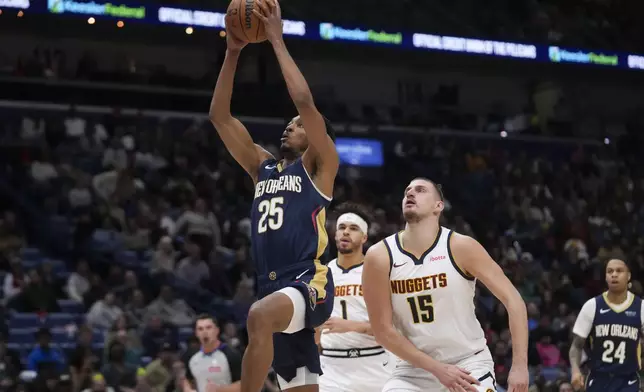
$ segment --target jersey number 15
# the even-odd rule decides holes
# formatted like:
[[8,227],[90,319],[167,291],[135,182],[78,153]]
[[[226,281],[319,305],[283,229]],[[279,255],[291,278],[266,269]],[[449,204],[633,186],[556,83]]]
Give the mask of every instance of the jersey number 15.
[[421,295],[417,296],[408,297],[407,301],[410,307],[412,318],[414,324],[425,323],[430,323],[434,321],[434,312],[433,303],[431,295]]
[[284,197],[275,197],[271,199],[261,201],[258,206],[258,210],[260,214],[260,218],[258,222],[258,226],[257,230],[259,234],[264,233],[269,229],[274,231],[280,229],[283,223],[284,215],[284,210],[282,206],[284,202]]

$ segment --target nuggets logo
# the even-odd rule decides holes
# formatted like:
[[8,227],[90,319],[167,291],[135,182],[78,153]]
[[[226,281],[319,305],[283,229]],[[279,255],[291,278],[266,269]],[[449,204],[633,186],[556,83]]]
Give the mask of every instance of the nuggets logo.
[[318,295],[317,294],[317,290],[313,287],[306,283],[302,282],[307,288],[309,295],[310,306],[312,310],[315,310]]
[[554,46],[550,46],[549,49],[549,57],[552,62],[559,62],[561,61],[561,57],[559,47]]

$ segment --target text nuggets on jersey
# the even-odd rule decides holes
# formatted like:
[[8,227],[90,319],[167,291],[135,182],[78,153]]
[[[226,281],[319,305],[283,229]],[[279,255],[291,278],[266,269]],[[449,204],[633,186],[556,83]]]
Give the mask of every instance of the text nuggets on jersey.
[[427,291],[438,288],[443,288],[447,286],[447,274],[444,273],[415,278],[400,280],[391,280],[391,288],[392,294],[408,294]]
[[362,284],[350,284],[348,285],[335,286],[335,297],[350,296],[363,296]]

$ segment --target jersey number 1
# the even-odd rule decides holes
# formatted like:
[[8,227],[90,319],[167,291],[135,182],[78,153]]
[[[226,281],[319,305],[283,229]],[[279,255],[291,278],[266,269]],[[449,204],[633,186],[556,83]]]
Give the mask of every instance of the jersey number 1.
[[417,324],[422,323],[430,323],[434,321],[434,310],[431,295],[421,295],[419,296],[408,297],[407,299],[412,315],[413,323]]
[[271,199],[261,201],[258,206],[258,210],[261,215],[258,224],[258,233],[265,233],[268,229],[272,230],[276,230],[280,229],[283,223],[284,215],[284,210],[282,206],[284,202],[284,197],[275,197]]
[[615,362],[615,358],[622,365],[625,361],[625,348],[626,342],[623,341],[615,347],[615,343],[610,340],[605,340],[603,343],[604,352],[602,356],[602,361],[605,363],[611,363]]

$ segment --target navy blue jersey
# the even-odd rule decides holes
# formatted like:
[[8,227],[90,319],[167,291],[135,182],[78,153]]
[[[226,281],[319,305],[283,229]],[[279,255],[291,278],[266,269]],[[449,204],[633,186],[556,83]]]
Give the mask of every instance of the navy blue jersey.
[[617,312],[608,304],[603,294],[595,297],[596,306],[593,324],[590,334],[591,355],[589,361],[591,373],[633,374],[640,370],[640,340],[642,335],[641,298],[632,295],[633,301],[625,310]]
[[[296,264],[301,271],[308,269],[321,277],[326,275],[327,268],[319,262],[327,248],[328,238],[325,226],[326,222],[326,209],[331,202],[318,191],[305,169],[301,158],[285,168],[281,163],[274,159],[266,160],[260,165],[251,214],[252,226],[252,254],[260,282],[266,277],[272,281],[285,279],[284,273]],[[323,292],[323,287],[315,288]]]

